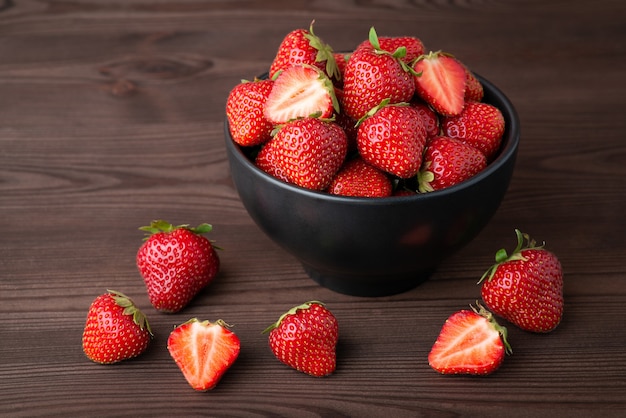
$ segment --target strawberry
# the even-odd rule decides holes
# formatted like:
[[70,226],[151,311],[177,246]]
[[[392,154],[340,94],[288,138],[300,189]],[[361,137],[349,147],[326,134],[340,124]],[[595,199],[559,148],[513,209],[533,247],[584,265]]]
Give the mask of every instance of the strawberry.
[[522,329],[530,332],[543,333],[549,332],[555,329],[561,321],[564,307],[563,288],[563,274],[561,265],[556,255],[538,245],[525,234],[516,229],[517,245],[512,254],[508,255],[503,248],[496,253],[496,262],[482,277],[478,283],[482,282],[481,293],[484,302],[490,310]]
[[373,27],[370,29],[369,44],[354,51],[347,62],[344,77],[342,105],[342,111],[346,112],[350,117],[356,120],[360,119],[383,100],[388,99],[390,103],[408,102],[415,93],[415,84],[413,80],[412,69],[402,60],[406,54],[406,48],[401,47],[392,53],[381,49],[376,32]]
[[328,77],[334,80],[340,80],[341,76],[335,60],[335,55],[331,46],[327,44],[313,32],[314,21],[312,21],[308,30],[304,29],[297,29],[290,32],[284,37],[270,66],[269,75],[270,79],[274,78],[277,73],[291,66],[306,64],[314,66],[325,72]]
[[466,74],[466,89],[464,98],[466,102],[473,101],[479,102],[483,100],[484,94],[484,89],[482,85],[478,79],[468,68],[464,66]]
[[406,103],[390,105],[388,100],[384,100],[379,106],[372,109],[360,123],[357,134],[357,142],[358,150],[363,159],[375,167],[386,172],[401,178],[407,178],[415,176],[420,168],[427,135],[424,123],[418,111]]
[[422,167],[418,175],[419,183],[419,191],[423,193],[446,188],[466,180],[472,177],[486,167],[487,163],[486,158],[482,152],[466,144],[459,140],[441,136],[432,139],[427,146],[423,159]]
[[420,56],[413,65],[416,93],[434,109],[439,114],[445,116],[451,116],[458,115],[463,110],[466,85],[466,75],[464,66],[450,55],[441,51],[437,51]]
[[311,301],[295,307],[282,315],[277,322],[269,326],[263,333],[269,333],[269,347],[279,361],[301,372],[318,377],[326,376],[334,372],[336,368],[336,346],[338,339],[338,323],[335,317],[321,302]]
[[433,138],[439,134],[440,127],[439,124],[439,117],[435,111],[431,108],[424,102],[414,97],[409,104],[412,106],[418,111],[424,122],[427,133],[428,140],[429,139]]
[[364,197],[386,197],[392,195],[392,184],[387,174],[365,162],[363,158],[357,157],[345,163],[333,180],[328,188],[328,192],[334,195]]
[[[400,48],[404,48],[406,51],[404,55],[401,59],[406,63],[410,63],[425,53],[424,43],[418,38],[411,36],[390,37],[388,36],[378,36],[378,42],[379,48],[392,54]],[[370,40],[366,40],[359,44],[356,49],[372,47]]]
[[109,290],[104,294],[96,297],[89,309],[82,337],[82,343],[83,351],[90,360],[103,364],[110,364],[138,356],[147,349],[151,340],[152,332],[145,316],[135,305],[131,299],[119,292]]
[[270,139],[273,125],[264,115],[264,107],[273,85],[273,81],[265,79],[266,80],[243,81],[232,89],[228,97],[226,107],[226,113],[233,141],[242,146],[253,146],[262,144]]
[[501,111],[496,107],[488,103],[472,102],[468,102],[463,110],[459,115],[452,117],[444,117],[441,124],[443,135],[453,138],[459,139],[483,152],[489,161],[496,155],[501,143],[505,128],[505,122]]
[[136,263],[139,271],[144,280],[150,301],[154,308],[161,312],[172,313],[180,311],[195,297],[198,292],[212,282],[219,270],[220,260],[211,242],[201,234],[211,232],[212,226],[208,224],[202,224],[194,228],[184,225],[174,226],[164,221],[154,221],[148,226],[139,228],[148,234],[138,251],[136,258]]
[[213,389],[218,383],[222,377],[237,359],[240,352],[240,340],[237,335],[228,329],[228,325],[220,319],[213,323],[206,321],[200,321],[195,317],[176,327],[170,334],[167,341],[167,349],[177,365],[192,388],[198,391],[207,391]]
[[275,177],[298,186],[314,190],[322,190],[326,189],[346,158],[348,144],[345,132],[336,123],[311,117],[291,121],[282,126],[271,140],[263,146],[256,158],[255,163],[262,170]]
[[428,356],[429,365],[435,370],[442,374],[459,374],[486,375],[492,373],[500,367],[506,354],[511,353],[511,348],[506,339],[507,333],[506,329],[498,324],[491,313],[481,306],[477,309],[472,306],[472,310],[460,310],[451,315],[445,322]]
[[275,80],[264,107],[264,116],[270,121],[276,124],[281,124],[300,117],[306,117],[314,115],[323,118],[329,118],[335,111],[339,111],[339,105],[336,98],[333,85],[329,78],[320,70],[315,67],[304,65],[294,65],[282,71]]

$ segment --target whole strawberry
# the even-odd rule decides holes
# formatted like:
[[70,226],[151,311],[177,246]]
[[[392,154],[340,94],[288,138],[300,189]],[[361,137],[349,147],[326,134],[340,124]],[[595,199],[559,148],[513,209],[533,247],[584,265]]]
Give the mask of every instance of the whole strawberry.
[[419,183],[419,191],[423,193],[446,188],[462,182],[472,177],[484,169],[487,164],[486,158],[482,152],[468,145],[457,139],[440,136],[433,138],[428,144],[423,159],[422,167],[418,175]]
[[321,38],[314,34],[313,29],[314,21],[312,21],[308,30],[304,29],[297,29],[290,32],[285,36],[279,46],[275,57],[270,66],[269,75],[271,80],[277,73],[291,66],[306,64],[315,66],[326,73],[327,76],[333,80],[338,81],[341,79],[340,71],[335,60],[335,55],[331,46],[325,43]]
[[282,126],[271,140],[263,146],[256,158],[255,163],[262,170],[273,176],[282,180],[308,189],[321,191],[326,189],[346,158],[348,144],[345,132],[337,123],[313,117],[308,117],[290,122]]
[[511,348],[507,340],[507,330],[498,324],[491,313],[481,306],[477,308],[472,306],[472,310],[460,310],[451,315],[445,322],[428,356],[429,365],[435,370],[442,374],[456,374],[485,375],[493,373],[501,366],[507,353],[511,353]]
[[283,363],[297,370],[316,377],[326,376],[334,372],[336,368],[336,346],[338,339],[338,323],[335,317],[321,302],[311,301],[295,307],[281,316],[276,323],[269,326],[263,333],[269,332],[269,346],[274,355]]
[[562,318],[564,306],[563,289],[563,274],[561,265],[556,255],[539,246],[525,234],[516,229],[517,241],[517,246],[510,256],[503,248],[496,253],[496,263],[484,274],[478,283],[482,283],[481,294],[484,302],[490,310],[524,330],[532,332],[545,333],[554,330],[559,324]]
[[139,271],[144,280],[150,301],[154,308],[161,312],[170,313],[178,312],[183,308],[195,297],[198,292],[212,282],[219,270],[220,262],[218,255],[210,241],[200,234],[211,232],[212,228],[210,224],[202,224],[194,228],[184,225],[175,226],[159,219],[140,229],[148,233],[136,256],[136,263]]
[[381,49],[375,29],[370,29],[369,43],[355,50],[351,55],[346,65],[344,76],[343,93],[341,101],[343,111],[353,119],[358,120],[365,116],[370,110],[381,103],[384,99],[388,99],[390,103],[408,102],[413,96],[415,92],[415,86],[412,70],[403,60],[406,54],[406,48],[400,46],[395,52],[389,52]]
[[[403,48],[407,51],[401,59],[406,63],[410,63],[419,57],[424,54],[425,50],[423,42],[419,38],[411,36],[401,36],[397,37],[383,36],[378,36],[378,42],[379,48],[385,51],[393,53],[399,49],[397,48]],[[368,39],[359,44],[356,49],[367,47],[372,47],[371,43]]]
[[370,165],[358,156],[344,164],[331,183],[327,192],[334,195],[360,197],[387,197],[391,195],[393,191],[393,186],[391,180],[387,174],[380,170]]
[[448,117],[444,117],[441,123],[442,133],[446,136],[459,139],[483,152],[489,161],[495,156],[501,144],[505,128],[505,120],[500,110],[491,104],[479,102],[467,102],[461,113],[456,116]]
[[238,144],[244,146],[253,146],[262,144],[270,139],[273,128],[273,124],[264,115],[264,107],[273,85],[273,81],[265,79],[266,80],[243,81],[234,87],[229,94],[226,105],[226,113],[232,138]]
[[82,345],[85,355],[92,361],[103,364],[110,364],[138,356],[148,348],[151,340],[152,334],[148,321],[142,312],[136,307],[131,299],[119,292],[109,290],[104,294],[98,296],[92,303],[89,309],[82,337]]
[[357,142],[358,150],[362,158],[370,164],[377,168],[395,176],[406,179],[415,176],[419,171],[422,161],[422,156],[427,137],[425,125],[418,111],[413,107],[405,103],[401,104],[388,104],[388,100],[384,100],[379,106],[372,109],[360,123],[357,134]]

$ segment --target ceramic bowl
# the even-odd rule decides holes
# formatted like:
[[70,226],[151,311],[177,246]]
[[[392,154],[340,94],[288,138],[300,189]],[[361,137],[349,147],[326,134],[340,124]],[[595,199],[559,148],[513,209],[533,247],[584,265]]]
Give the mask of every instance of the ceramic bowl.
[[232,179],[244,206],[253,220],[268,237],[301,263],[306,273],[320,285],[340,293],[358,296],[385,296],[408,291],[429,278],[442,262],[470,242],[488,223],[498,208],[508,188],[514,168],[519,141],[519,118],[511,102],[499,89],[487,80],[477,75],[484,88],[484,101],[498,107],[505,117],[506,128],[499,153],[486,169],[467,181],[443,190],[411,196],[379,198],[340,197],[306,189],[280,181],[257,168],[245,150],[232,141],[227,120],[225,124],[225,141]]

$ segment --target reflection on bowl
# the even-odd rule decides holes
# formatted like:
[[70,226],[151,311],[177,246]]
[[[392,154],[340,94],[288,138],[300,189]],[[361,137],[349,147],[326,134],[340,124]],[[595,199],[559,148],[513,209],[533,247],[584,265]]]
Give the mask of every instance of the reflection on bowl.
[[477,76],[483,85],[485,93],[483,101],[499,107],[505,119],[506,128],[499,154],[484,171],[464,182],[446,189],[424,194],[383,198],[364,198],[335,196],[298,187],[274,178],[257,168],[243,149],[232,141],[227,120],[225,124],[225,140],[232,178],[244,206],[252,218],[268,237],[301,262],[307,274],[320,285],[341,293],[360,296],[380,296],[396,294],[412,289],[429,277],[444,260],[470,242],[490,220],[501,203],[512,177],[519,141],[519,120],[513,105],[501,91],[487,80]]

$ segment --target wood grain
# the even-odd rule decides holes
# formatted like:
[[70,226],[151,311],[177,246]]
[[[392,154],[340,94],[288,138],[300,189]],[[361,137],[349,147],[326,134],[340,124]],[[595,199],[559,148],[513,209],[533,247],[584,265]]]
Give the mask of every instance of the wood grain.
[[[355,0],[351,1],[208,1],[0,0],[0,381],[0,415],[15,417],[56,416],[374,417],[457,416],[623,416],[626,412],[626,344],[625,191],[626,183],[625,106],[626,36],[624,3],[609,0],[560,2]],[[351,50],[374,24],[379,34],[420,36],[428,48],[449,50],[504,91],[515,105],[522,123],[522,141],[513,180],[499,211],[476,239],[440,267],[430,281],[404,294],[381,298],[359,298],[337,294],[316,285],[304,273],[297,261],[263,235],[246,213],[231,182],[223,141],[224,106],[228,92],[238,81],[266,71],[284,34],[298,27],[307,27],[315,18],[316,32],[337,50]],[[561,326],[548,335],[530,334],[508,327],[514,351],[498,372],[487,378],[441,377],[430,369],[425,358],[445,318],[480,296],[476,282],[500,246],[512,247],[516,227],[531,233],[559,255],[564,267],[566,311]],[[160,315],[151,308],[133,260],[143,235],[137,228],[158,217],[179,223],[212,222],[223,265],[219,278],[179,315]],[[321,380],[308,377],[283,366],[271,355],[261,331],[288,308],[311,298],[325,301],[341,322],[337,373]],[[147,314],[157,335],[146,355],[108,368],[88,362],[79,342],[87,308],[96,295],[111,287],[131,295]],[[243,345],[241,356],[213,392],[193,393],[164,349],[169,329],[193,316],[233,323]]]

